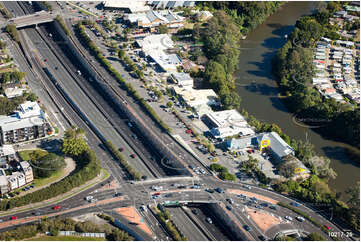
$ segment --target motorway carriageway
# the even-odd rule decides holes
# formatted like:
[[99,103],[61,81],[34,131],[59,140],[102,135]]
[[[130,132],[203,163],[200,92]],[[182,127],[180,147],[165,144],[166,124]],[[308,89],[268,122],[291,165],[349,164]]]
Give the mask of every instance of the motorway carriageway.
[[[72,100],[88,118],[91,123],[99,130],[106,140],[110,140],[118,148],[123,147],[125,148],[124,152],[126,155],[126,160],[131,163],[133,167],[144,175],[151,178],[155,177],[147,168],[140,159],[139,157],[134,158],[130,158],[130,154],[141,152],[134,152],[132,148],[126,144],[126,143],[109,121],[109,118],[105,116],[101,109],[102,105],[94,102],[94,99],[91,99],[76,83],[75,79],[81,78],[76,76],[75,72],[68,71],[44,42],[44,41],[34,28],[26,28],[19,31],[25,32],[36,48],[43,59],[47,59],[46,65],[55,78]],[[134,159],[134,163],[130,161]],[[67,61],[66,59],[61,61]]]

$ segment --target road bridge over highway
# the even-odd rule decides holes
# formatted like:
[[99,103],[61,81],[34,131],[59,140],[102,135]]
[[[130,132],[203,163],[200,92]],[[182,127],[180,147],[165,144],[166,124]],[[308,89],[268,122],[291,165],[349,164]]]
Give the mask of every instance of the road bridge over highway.
[[21,28],[34,25],[51,22],[56,18],[57,14],[57,12],[50,13],[45,11],[40,11],[33,14],[26,15],[13,18],[11,18],[8,22],[11,24],[15,24],[17,28]]

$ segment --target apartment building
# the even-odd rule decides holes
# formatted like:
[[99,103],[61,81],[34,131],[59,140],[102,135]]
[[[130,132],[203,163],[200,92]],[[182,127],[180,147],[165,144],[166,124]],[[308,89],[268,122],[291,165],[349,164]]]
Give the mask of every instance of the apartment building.
[[51,134],[52,132],[51,126],[49,124],[46,119],[45,114],[41,109],[37,102],[33,102],[27,101],[19,106],[19,110],[12,115],[8,116],[0,116],[0,126],[1,144],[9,144],[16,143],[39,138]]
[[29,183],[33,181],[34,180],[32,167],[30,166],[29,162],[25,161],[21,162],[20,161],[20,165],[22,170],[24,174],[26,183]]

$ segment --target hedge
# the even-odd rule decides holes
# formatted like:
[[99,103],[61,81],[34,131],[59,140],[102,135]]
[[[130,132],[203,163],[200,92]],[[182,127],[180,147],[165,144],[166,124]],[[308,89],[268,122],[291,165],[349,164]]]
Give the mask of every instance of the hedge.
[[155,207],[156,214],[158,219],[161,223],[167,230],[175,241],[184,241],[188,240],[187,238],[182,235],[181,234],[181,233],[176,227],[171,219],[170,215],[169,214],[163,206],[164,213]]
[[125,159],[125,158],[117,149],[112,143],[112,142],[108,140],[105,143],[108,148],[112,153],[120,162],[121,164],[126,170],[131,177],[136,180],[141,180],[142,174],[134,169]]
[[162,120],[154,110],[139,94],[130,83],[127,83],[111,64],[109,62],[102,54],[102,53],[92,40],[88,36],[85,31],[85,27],[82,24],[82,22],[78,22],[77,27],[78,30],[80,35],[86,43],[95,56],[102,64],[116,79],[119,84],[127,90],[127,92],[133,96],[133,98],[140,102],[141,105],[152,117],[163,129],[169,133],[171,133],[172,129]]
[[62,28],[63,30],[66,34],[68,37],[70,34],[70,32],[65,23],[63,19],[60,15],[57,15],[56,19]]

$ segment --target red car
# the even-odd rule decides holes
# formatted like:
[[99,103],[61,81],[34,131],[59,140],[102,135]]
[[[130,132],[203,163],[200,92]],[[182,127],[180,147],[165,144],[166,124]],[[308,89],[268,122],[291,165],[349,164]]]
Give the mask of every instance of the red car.
[[187,130],[186,131],[187,134],[191,134],[192,132],[193,131],[189,129]]
[[160,192],[158,192],[156,193],[152,194],[158,196],[160,195]]
[[121,152],[125,149],[122,147],[118,149],[120,150],[119,151]]
[[324,223],[324,227],[329,230],[331,229],[331,227],[325,224]]
[[132,158],[136,158],[136,154],[132,154],[131,156]]
[[10,220],[11,218],[11,220],[15,220],[19,217],[15,216],[11,216]]
[[43,60],[46,62],[49,60],[47,58]]
[[52,207],[53,210],[57,210],[61,208],[61,206],[59,205],[54,205],[56,206]]

